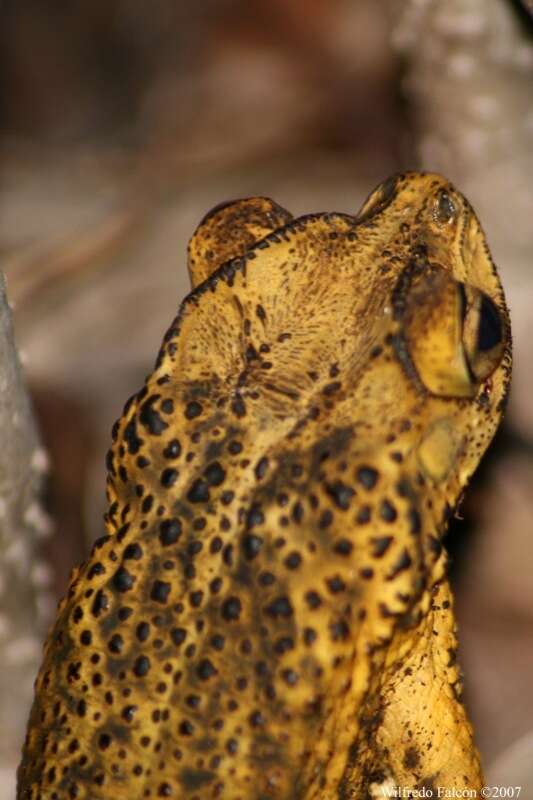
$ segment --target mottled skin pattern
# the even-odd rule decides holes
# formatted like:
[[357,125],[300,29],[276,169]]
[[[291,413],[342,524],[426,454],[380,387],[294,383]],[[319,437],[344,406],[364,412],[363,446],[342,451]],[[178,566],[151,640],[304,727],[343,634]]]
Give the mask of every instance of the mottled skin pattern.
[[480,787],[482,779],[471,728],[462,705],[454,620],[441,537],[467,483],[499,424],[511,373],[510,331],[502,290],[477,219],[466,200],[439,175],[407,173],[389,180],[372,194],[357,217],[330,212],[295,219],[266,199],[246,200],[216,208],[197,229],[188,253],[194,287],[164,339],[156,366],[115,427],[109,457],[107,535],[97,542],[88,560],[77,569],[46,644],[19,775],[19,800],[110,800],[163,797],[235,800],[365,798],[386,782],[407,786]]

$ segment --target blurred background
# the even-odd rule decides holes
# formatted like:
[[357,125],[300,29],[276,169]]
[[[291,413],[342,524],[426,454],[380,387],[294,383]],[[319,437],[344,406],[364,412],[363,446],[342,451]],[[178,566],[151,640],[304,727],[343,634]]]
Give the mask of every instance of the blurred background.
[[[44,621],[65,589],[69,572],[103,530],[105,463],[111,425],[152,367],[162,336],[187,289],[186,244],[198,221],[216,203],[241,196],[268,195],[295,214],[327,210],[354,213],[372,187],[393,172],[407,167],[442,171],[467,195],[481,218],[507,293],[515,337],[515,376],[507,421],[477,477],[450,535],[467,701],[491,780],[519,786],[533,753],[533,635],[533,385],[533,355],[529,346],[533,274],[531,266],[533,205],[533,23],[526,0],[382,0],[205,0],[201,3],[83,0],[72,2],[25,0],[3,3],[0,9],[0,264],[6,278],[18,346],[49,462],[44,504],[52,524],[45,523],[29,557],[37,562],[35,642],[25,650],[10,647],[11,669],[0,678],[0,702],[10,705],[10,683],[29,664],[32,676],[38,663]],[[0,798],[10,800],[27,709],[19,701],[8,728],[0,731]],[[18,632],[6,618],[0,626],[0,647],[14,644]],[[533,799],[531,773],[521,795]]]

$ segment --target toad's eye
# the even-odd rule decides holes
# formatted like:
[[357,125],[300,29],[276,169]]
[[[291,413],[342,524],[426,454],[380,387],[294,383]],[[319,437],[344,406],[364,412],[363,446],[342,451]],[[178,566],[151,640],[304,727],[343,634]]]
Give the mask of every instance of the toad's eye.
[[491,298],[479,289],[454,280],[450,273],[439,267],[430,267],[414,278],[403,295],[403,305],[399,304],[404,339],[412,364],[425,387],[433,394],[446,397],[473,397],[484,380],[496,369],[503,356],[506,339],[505,321]]
[[457,214],[457,210],[456,206],[448,192],[442,189],[438,194],[435,203],[433,213],[435,221],[440,225],[444,225],[449,224],[455,220]]
[[482,381],[491,374],[501,358],[503,346],[504,328],[498,309],[490,298],[480,291],[461,285],[463,294],[462,299],[463,333],[462,339],[466,357],[473,375],[478,381]]
[[362,222],[371,218],[386,208],[396,196],[397,180],[397,176],[393,176],[381,184],[371,193],[361,208],[356,216],[357,222]]

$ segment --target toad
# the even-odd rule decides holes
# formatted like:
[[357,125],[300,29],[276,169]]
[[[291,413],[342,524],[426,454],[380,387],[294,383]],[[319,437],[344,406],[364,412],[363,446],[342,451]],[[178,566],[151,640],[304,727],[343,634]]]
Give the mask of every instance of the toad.
[[192,288],[165,336],[153,373],[124,407],[108,457],[107,534],[96,542],[88,560],[75,571],[46,643],[19,774],[18,800],[109,800],[168,797],[196,800],[329,799],[376,796],[388,786],[479,788],[483,781],[470,723],[462,703],[455,623],[442,537],[467,484],[495,432],[503,412],[511,371],[510,326],[501,285],[476,214],[463,196],[438,174],[404,173],[379,185],[356,216],[323,212],[296,218],[265,197],[242,200],[216,207],[199,225],[188,248]]

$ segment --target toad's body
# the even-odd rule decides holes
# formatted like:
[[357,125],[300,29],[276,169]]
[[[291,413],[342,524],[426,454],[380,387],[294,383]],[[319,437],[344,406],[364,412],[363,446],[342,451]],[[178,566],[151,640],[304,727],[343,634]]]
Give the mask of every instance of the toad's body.
[[163,797],[236,800],[361,798],[386,781],[401,786],[479,787],[481,775],[470,726],[461,703],[453,617],[440,540],[448,517],[499,423],[510,370],[510,340],[503,294],[477,219],[463,197],[439,176],[410,173],[390,180],[372,194],[358,217],[321,213],[296,220],[266,199],[243,201],[216,209],[202,222],[191,243],[189,264],[195,288],[167,334],[155,370],[116,426],[109,464],[108,532],[74,576],[46,646],[19,776],[19,798],[114,800]]

